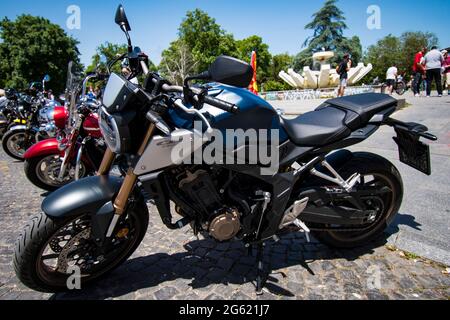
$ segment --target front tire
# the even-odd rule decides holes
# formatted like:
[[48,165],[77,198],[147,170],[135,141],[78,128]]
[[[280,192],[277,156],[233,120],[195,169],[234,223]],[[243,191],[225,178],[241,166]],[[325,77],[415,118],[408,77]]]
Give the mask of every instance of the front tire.
[[[56,155],[49,155],[27,159],[24,164],[24,170],[29,181],[39,188],[47,191],[52,192],[74,181],[74,176],[71,174],[69,169],[63,181],[58,180],[58,178],[62,162],[59,155],[55,154]],[[80,178],[86,177],[87,173],[86,165],[82,163],[80,170]]]
[[390,196],[383,200],[383,209],[375,223],[367,227],[367,230],[360,232],[348,232],[326,231],[314,232],[314,236],[321,242],[329,246],[339,248],[352,248],[364,246],[377,239],[382,235],[388,226],[394,219],[398,212],[402,203],[404,190],[401,176],[397,168],[389,161],[377,155],[369,153],[355,153],[353,159],[348,162],[338,173],[345,179],[347,179],[356,172],[364,176],[373,176],[376,181],[381,184],[387,184],[391,190]]
[[10,131],[6,133],[3,137],[2,141],[2,145],[4,150],[7,155],[17,160],[22,161],[24,160],[24,155],[28,149],[33,144],[29,141],[27,141],[26,137],[27,133],[26,130],[16,130],[14,131]]
[[[17,276],[22,283],[31,289],[42,292],[56,293],[68,290],[67,281],[71,275],[69,267],[74,265],[79,267],[81,271],[81,285],[83,286],[109,273],[129,258],[143,240],[147,230],[149,217],[148,209],[142,196],[124,216],[124,220],[120,222],[109,243],[111,250],[100,256],[91,256],[91,254],[99,255],[97,247],[90,238],[90,215],[81,215],[77,218],[59,219],[53,219],[42,213],[31,220],[21,233],[16,243],[14,258],[14,268]],[[54,259],[52,267],[51,262],[44,264],[45,261],[49,261]],[[46,254],[47,250],[54,253]],[[124,232],[125,228],[129,228],[127,232]],[[124,237],[119,239],[118,234]]]

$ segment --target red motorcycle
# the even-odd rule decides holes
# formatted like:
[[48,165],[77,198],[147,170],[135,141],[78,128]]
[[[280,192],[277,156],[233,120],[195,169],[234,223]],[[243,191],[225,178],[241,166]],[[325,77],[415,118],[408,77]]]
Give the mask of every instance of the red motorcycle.
[[95,99],[91,99],[86,96],[86,90],[87,82],[97,76],[89,76],[83,81],[81,99],[77,101],[79,91],[75,84],[75,89],[66,91],[66,107],[56,107],[50,116],[58,129],[57,138],[43,141],[32,146],[25,154],[25,173],[29,180],[38,187],[48,191],[53,191],[71,182],[96,173],[101,163],[106,147],[99,126],[97,110],[100,105]]

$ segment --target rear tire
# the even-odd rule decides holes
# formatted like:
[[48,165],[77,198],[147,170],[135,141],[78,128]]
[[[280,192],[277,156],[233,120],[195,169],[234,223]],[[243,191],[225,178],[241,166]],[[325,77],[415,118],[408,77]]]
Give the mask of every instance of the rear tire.
[[377,222],[361,235],[357,235],[353,232],[335,232],[327,231],[313,232],[314,236],[321,242],[329,246],[339,248],[352,248],[364,246],[377,239],[381,236],[389,225],[394,219],[398,212],[401,206],[404,192],[402,179],[400,174],[396,167],[389,161],[375,154],[360,152],[362,153],[355,153],[353,159],[348,162],[339,172],[345,180],[357,171],[362,175],[376,175],[383,178],[389,184],[392,191],[392,198],[385,205],[383,212]]
[[[68,291],[67,284],[67,280],[70,274],[52,270],[47,266],[42,266],[44,260],[44,256],[46,246],[55,246],[56,237],[60,231],[72,224],[78,219],[82,219],[87,215],[83,214],[77,218],[57,219],[50,218],[43,213],[35,217],[29,222],[21,233],[16,243],[13,263],[16,274],[20,281],[29,288],[37,291],[53,293]],[[132,242],[112,260],[105,260],[100,262],[103,268],[97,271],[85,274],[81,273],[81,285],[83,286],[99,278],[104,276],[116,268],[130,257],[142,241],[146,233],[148,225],[149,217],[148,209],[141,196],[133,208],[127,213],[127,217],[133,217],[135,231]],[[61,247],[61,252],[64,252],[65,247]],[[58,263],[61,256],[58,256]],[[56,246],[60,245],[56,241]]]

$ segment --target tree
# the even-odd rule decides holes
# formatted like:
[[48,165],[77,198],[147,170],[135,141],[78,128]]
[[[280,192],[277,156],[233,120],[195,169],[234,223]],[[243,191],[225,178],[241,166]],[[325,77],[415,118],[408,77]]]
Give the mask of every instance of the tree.
[[265,82],[270,76],[270,68],[272,57],[269,51],[269,46],[263,42],[262,38],[258,36],[254,35],[244,39],[236,42],[237,51],[237,55],[236,57],[240,59],[249,63],[251,62],[251,55],[254,50],[257,55],[257,66],[258,82]]
[[286,53],[282,54],[278,54],[273,56],[271,61],[269,70],[268,79],[263,85],[262,89],[265,91],[275,91],[288,90],[292,89],[290,85],[280,79],[279,74],[282,70],[285,71],[291,67],[293,63],[293,57]]
[[343,13],[336,5],[337,0],[327,0],[321,9],[313,15],[313,21],[306,25],[304,29],[310,29],[314,30],[314,35],[306,39],[303,46],[319,52],[323,47],[326,50],[336,50],[343,38],[343,32],[347,27]]
[[184,79],[189,75],[192,74],[197,65],[191,52],[188,46],[183,40],[179,39],[171,43],[168,49],[163,51],[162,55],[162,59],[160,64],[159,69],[163,76],[173,83],[179,85],[183,84]]
[[188,12],[179,29],[179,37],[183,43],[187,45],[196,63],[194,70],[195,73],[199,73],[207,70],[216,57],[225,54],[230,55],[236,51],[235,41],[232,35],[227,33],[216,23],[215,19],[210,17],[207,13],[197,8],[196,10]]
[[438,45],[438,39],[436,35],[432,33],[416,32],[405,32],[399,37],[389,35],[379,41],[374,45],[369,47],[364,59],[366,63],[372,63],[374,68],[370,74],[371,79],[377,77],[381,80],[385,79],[387,69],[393,65],[397,65],[399,72],[407,76],[411,75],[414,57],[417,52],[424,47],[431,47],[434,45]]
[[0,37],[2,41],[0,44],[0,87],[13,87],[20,90],[25,89],[32,81],[40,81],[46,73],[52,77],[48,87],[53,89],[57,93],[63,92],[66,81],[68,61],[74,61],[80,70],[82,67],[79,61],[79,52],[77,46],[78,42],[74,39],[66,34],[62,28],[46,19],[29,15],[20,15],[14,22],[6,18],[0,20]]
[[[96,50],[96,54],[92,57],[92,61],[90,65],[86,69],[86,74],[94,73],[101,59],[101,56],[104,56],[108,62],[109,62],[121,55],[127,53],[129,47],[125,44],[115,44],[107,42],[99,46]],[[113,67],[111,71],[117,73],[121,73],[121,62],[117,62]],[[155,72],[156,66],[149,60],[149,69]]]
[[377,77],[381,80],[385,79],[387,69],[393,65],[398,63],[399,57],[402,55],[401,50],[401,41],[396,37],[392,35],[389,35],[384,38],[378,41],[376,44],[369,47],[365,59],[367,63],[373,63],[373,69],[370,74],[373,79]]
[[327,0],[322,8],[313,15],[313,21],[306,25],[304,29],[309,29],[313,30],[313,35],[307,38],[303,44],[306,49],[300,52],[295,58],[294,65],[296,70],[300,70],[305,66],[312,66],[312,55],[317,52],[324,50],[329,51],[333,51],[335,55],[331,62],[333,64],[338,64],[346,53],[350,53],[354,63],[358,63],[362,58],[362,47],[359,37],[355,36],[349,39],[344,36],[344,31],[347,27],[343,13],[336,5],[337,0]]
[[413,63],[415,55],[418,52],[424,47],[430,48],[439,44],[438,38],[434,33],[417,31],[419,32],[407,32],[403,33],[400,37],[401,47],[401,55],[398,62],[399,69],[410,74],[412,70]]

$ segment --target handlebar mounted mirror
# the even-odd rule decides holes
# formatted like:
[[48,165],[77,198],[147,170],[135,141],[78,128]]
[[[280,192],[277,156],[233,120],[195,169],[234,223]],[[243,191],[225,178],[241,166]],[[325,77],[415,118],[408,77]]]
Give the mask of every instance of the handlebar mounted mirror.
[[115,21],[122,29],[125,32],[131,31],[131,28],[128,20],[126,15],[124,7],[121,5],[120,4],[116,12]]
[[232,86],[241,88],[245,88],[249,86],[253,77],[253,69],[249,64],[235,58],[227,56],[219,56],[215,61],[210,67],[208,73],[210,80],[220,83]]
[[43,80],[44,82],[48,82],[52,79],[51,78],[48,74],[44,76]]

